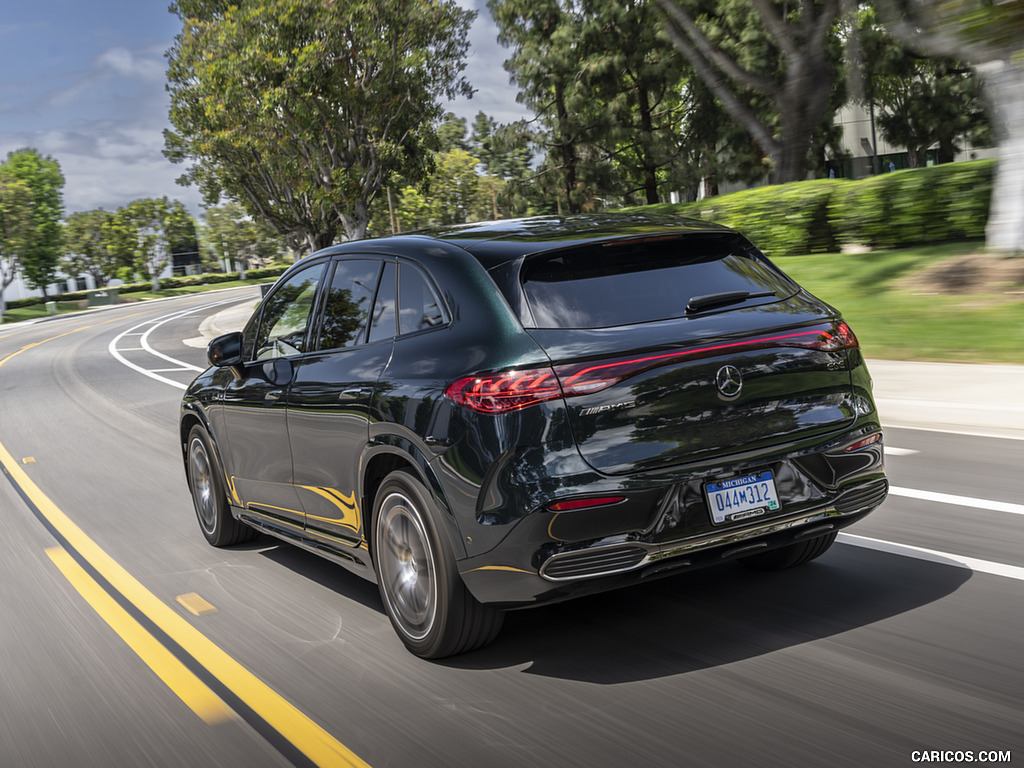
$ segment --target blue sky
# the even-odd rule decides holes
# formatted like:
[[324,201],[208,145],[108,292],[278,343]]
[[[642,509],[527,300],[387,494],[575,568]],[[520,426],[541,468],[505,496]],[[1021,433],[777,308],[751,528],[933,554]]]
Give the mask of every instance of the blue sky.
[[[19,147],[32,147],[57,159],[65,177],[64,199],[66,214],[101,207],[112,210],[140,197],[167,197],[183,201],[195,216],[202,211],[197,189],[174,183],[182,169],[164,159],[162,130],[168,126],[164,55],[178,30],[177,18],[167,11],[168,0],[24,0],[5,3],[0,21],[0,159]],[[480,11],[470,35],[472,44],[466,72],[477,92],[472,100],[462,100],[447,107],[469,121],[481,110],[503,123],[525,115],[501,65],[508,52],[496,43],[496,29],[482,0],[459,0],[460,4]]]

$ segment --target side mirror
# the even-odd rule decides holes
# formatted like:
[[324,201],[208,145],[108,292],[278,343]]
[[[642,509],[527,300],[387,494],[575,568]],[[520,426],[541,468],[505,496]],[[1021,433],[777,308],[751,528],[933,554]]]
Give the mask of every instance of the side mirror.
[[207,357],[210,364],[216,367],[233,367],[242,365],[242,347],[243,337],[241,332],[233,332],[214,338],[209,344],[207,350]]

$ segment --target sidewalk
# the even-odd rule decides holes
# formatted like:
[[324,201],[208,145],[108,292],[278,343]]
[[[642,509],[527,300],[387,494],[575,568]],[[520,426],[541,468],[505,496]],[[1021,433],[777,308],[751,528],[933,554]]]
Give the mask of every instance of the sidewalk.
[[[1024,439],[1024,366],[868,360],[868,365],[874,381],[874,395],[884,426],[927,429]],[[202,335],[208,338],[242,328],[254,308],[248,302],[231,307],[205,320],[200,328]]]
[[1000,437],[1024,438],[1024,366],[868,360],[868,366],[873,378],[875,399],[885,426],[922,428],[956,432],[961,431]]

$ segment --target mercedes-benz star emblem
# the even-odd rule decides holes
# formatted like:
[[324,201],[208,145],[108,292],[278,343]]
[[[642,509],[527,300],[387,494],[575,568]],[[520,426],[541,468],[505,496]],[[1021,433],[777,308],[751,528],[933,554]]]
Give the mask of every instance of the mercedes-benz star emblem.
[[725,398],[733,398],[739,395],[742,388],[743,381],[741,372],[734,366],[730,365],[722,366],[717,372],[716,377],[716,384],[719,391]]

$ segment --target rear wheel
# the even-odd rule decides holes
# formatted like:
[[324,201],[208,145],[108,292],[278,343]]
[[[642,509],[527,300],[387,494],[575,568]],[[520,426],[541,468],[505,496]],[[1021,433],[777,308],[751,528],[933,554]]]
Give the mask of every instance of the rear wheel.
[[808,562],[824,554],[834,542],[837,536],[837,531],[769,551],[738,559],[742,564],[752,569],[766,571],[773,571],[782,570],[798,566]]
[[254,529],[236,520],[231,514],[224,488],[223,475],[212,451],[208,434],[201,426],[195,425],[189,433],[186,456],[188,481],[201,530],[209,543],[219,547],[234,545],[253,539],[257,533]]
[[381,595],[389,618],[401,640],[412,653],[423,658],[440,658],[473,650],[487,644],[496,637],[503,621],[503,612],[481,604],[469,593],[458,574],[451,546],[444,532],[439,530],[428,493],[419,481],[407,472],[399,470],[388,474],[377,493],[373,519],[374,563]]

